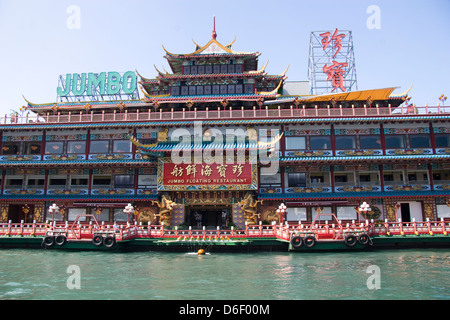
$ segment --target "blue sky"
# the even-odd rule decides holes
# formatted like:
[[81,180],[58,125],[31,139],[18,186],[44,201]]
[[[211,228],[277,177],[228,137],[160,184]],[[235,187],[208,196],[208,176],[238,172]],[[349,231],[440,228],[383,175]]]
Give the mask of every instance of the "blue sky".
[[[136,70],[145,77],[152,78],[157,75],[153,65],[170,70],[161,45],[172,53],[191,53],[195,48],[192,40],[202,45],[211,40],[212,16],[216,16],[217,41],[228,45],[236,36],[235,51],[257,51],[261,53],[260,64],[270,61],[266,69],[270,74],[280,74],[289,65],[288,80],[307,80],[310,31],[338,30],[352,30],[359,90],[396,86],[400,87],[395,93],[404,91],[413,83],[412,102],[418,105],[436,105],[441,94],[450,95],[449,77],[450,73],[450,0],[343,0],[339,1],[325,0],[310,1],[290,0],[234,0],[222,1],[200,0],[164,0],[160,1],[116,0],[67,1],[63,0],[0,0],[0,114],[10,113],[25,104],[22,95],[34,103],[55,102],[59,75],[69,73]],[[371,15],[366,9],[372,4],[380,8],[380,29],[369,29],[366,24]],[[66,22],[71,16],[66,9],[75,4],[80,10],[80,29],[69,29]]]

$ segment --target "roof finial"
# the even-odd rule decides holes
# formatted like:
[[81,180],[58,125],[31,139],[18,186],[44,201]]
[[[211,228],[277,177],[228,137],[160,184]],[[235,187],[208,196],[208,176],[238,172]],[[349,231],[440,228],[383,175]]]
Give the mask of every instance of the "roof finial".
[[216,39],[217,35],[216,31],[215,30],[215,15],[213,15],[213,25],[212,38],[215,39]]

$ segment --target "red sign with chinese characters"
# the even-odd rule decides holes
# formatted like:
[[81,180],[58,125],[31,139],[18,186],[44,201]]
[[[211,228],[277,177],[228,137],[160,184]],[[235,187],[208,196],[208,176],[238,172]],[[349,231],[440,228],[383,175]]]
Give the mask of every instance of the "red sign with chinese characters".
[[167,186],[188,185],[252,185],[252,166],[250,163],[236,164],[184,164],[186,163],[177,164],[168,162],[163,164],[163,179],[162,184]]
[[[323,67],[323,72],[327,74],[327,81],[331,80],[333,88],[331,92],[332,92],[338,88],[345,92],[347,91],[344,85],[344,77],[345,71],[343,68],[348,66],[347,62],[340,63],[332,59],[332,65],[325,64]],[[335,52],[331,59],[335,58],[337,54],[341,51],[342,47],[342,39],[347,35],[343,34],[338,34],[338,29],[336,28],[332,36],[330,32],[327,32],[320,34],[322,38],[321,42],[324,52],[333,41],[334,47]]]

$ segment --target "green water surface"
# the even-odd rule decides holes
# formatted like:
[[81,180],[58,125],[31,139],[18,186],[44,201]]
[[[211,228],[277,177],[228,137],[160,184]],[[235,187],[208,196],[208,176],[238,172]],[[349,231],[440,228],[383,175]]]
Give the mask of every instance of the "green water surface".
[[[396,250],[344,253],[213,253],[201,256],[191,253],[143,252],[122,253],[104,252],[74,252],[50,250],[32,250],[6,249],[0,251],[0,299],[80,299],[84,300],[105,299],[208,300],[242,300],[354,299],[450,299],[450,249]],[[68,272],[69,265],[79,267],[79,273]],[[368,271],[372,265],[380,270],[376,275]],[[368,288],[368,282],[379,284],[377,288]],[[79,284],[78,289],[67,285],[68,279],[70,284]]]

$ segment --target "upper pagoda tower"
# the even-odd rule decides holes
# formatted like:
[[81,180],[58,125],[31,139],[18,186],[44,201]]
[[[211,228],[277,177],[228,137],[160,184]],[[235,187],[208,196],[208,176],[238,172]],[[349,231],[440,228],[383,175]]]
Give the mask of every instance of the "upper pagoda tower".
[[279,75],[268,75],[265,69],[268,63],[258,69],[258,62],[259,52],[241,52],[232,50],[235,39],[230,44],[224,45],[217,41],[214,18],[213,30],[211,39],[206,45],[202,46],[194,42],[196,48],[192,53],[184,54],[178,54],[172,53],[163,48],[172,73],[166,71],[162,72],[155,67],[158,74],[155,79],[149,79],[139,75],[141,88],[147,102],[159,104],[163,109],[168,104],[175,109],[194,106],[198,108],[216,106],[254,106],[256,102],[275,99],[282,91],[287,69]]

